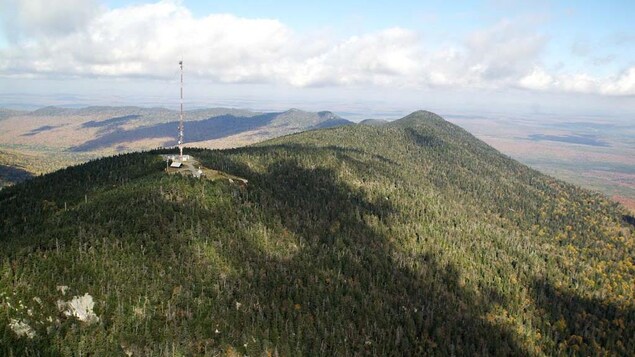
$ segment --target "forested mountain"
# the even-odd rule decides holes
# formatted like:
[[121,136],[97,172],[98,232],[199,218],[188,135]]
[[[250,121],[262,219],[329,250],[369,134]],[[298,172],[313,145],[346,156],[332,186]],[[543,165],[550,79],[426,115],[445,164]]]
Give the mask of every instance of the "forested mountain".
[[380,126],[388,123],[388,121],[387,120],[377,119],[364,119],[366,120],[362,120],[359,124],[366,125],[371,125]]
[[249,180],[247,185],[165,174],[159,151],[127,154],[102,159],[41,176],[0,191],[0,355],[284,355],[632,355],[635,351],[635,244],[633,220],[620,206],[596,194],[545,176],[503,155],[460,128],[429,112],[416,112],[400,120],[379,126],[357,125],[292,134],[253,146],[227,150],[189,150],[203,165]]

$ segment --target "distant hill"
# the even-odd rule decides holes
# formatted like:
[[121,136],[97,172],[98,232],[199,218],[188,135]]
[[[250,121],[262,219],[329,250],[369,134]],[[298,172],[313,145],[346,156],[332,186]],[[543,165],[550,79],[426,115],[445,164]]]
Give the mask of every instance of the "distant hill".
[[[551,178],[514,161],[434,113],[420,111],[382,126],[352,125],[288,135],[251,146],[224,150],[188,149],[204,166],[249,180],[247,185],[165,174],[161,150],[108,157],[40,176],[0,191],[0,355],[307,355],[314,356],[387,355],[406,356],[423,355],[456,356],[631,355],[635,348],[635,226],[622,207],[596,194]],[[292,124],[297,112],[270,119]],[[83,306],[79,313],[70,307]]]
[[13,110],[10,109],[0,108],[0,121],[7,118],[18,115],[22,114],[25,112]]
[[0,165],[0,188],[19,182],[23,181],[34,176],[26,170],[20,168],[6,165]]
[[362,125],[367,125],[380,126],[388,123],[390,121],[379,119],[365,119],[358,123]]
[[[274,113],[255,113],[242,110],[233,110],[214,109],[210,110],[198,110],[187,114],[186,135],[188,146],[203,147],[230,146],[238,146],[292,133],[319,128],[347,125],[352,123],[329,112],[312,113],[293,109],[284,112]],[[155,142],[159,146],[176,146],[175,129],[178,125],[178,121],[170,121],[151,125],[147,125],[148,117],[161,118],[174,115],[178,118],[177,112],[168,112],[149,114],[143,113],[116,117],[100,121],[92,121],[82,124],[83,128],[100,128],[95,138],[79,145],[70,147],[69,150],[75,152],[89,152],[115,148],[119,150],[124,150],[135,146],[135,143],[144,143],[149,149],[148,142]],[[244,136],[249,136],[248,142],[245,142]],[[232,143],[232,137],[238,138]],[[125,128],[130,125],[134,127]]]
[[[71,164],[106,155],[175,145],[179,115],[177,111],[161,108],[115,107],[99,106],[101,107],[71,108],[47,107],[30,112],[0,110],[3,129],[0,133],[0,150],[14,154],[29,154],[43,159],[34,165],[22,165],[34,173],[48,172]],[[331,112],[310,112],[294,109],[283,112],[263,113],[231,108],[211,108],[185,111],[185,145],[192,147],[221,148],[242,146],[280,136],[308,130],[353,124]]]
[[[11,143],[29,144],[35,142],[77,152],[103,151],[113,152],[175,145],[176,129],[179,118],[179,112],[160,108],[120,107],[91,107],[76,109],[70,108],[46,107],[30,112],[15,113],[10,111],[11,121],[5,121],[4,125],[11,133],[11,137],[0,135],[0,143],[12,139]],[[330,112],[315,113],[292,109],[284,112],[268,113],[261,113],[229,108],[213,108],[187,111],[184,116],[187,122],[185,131],[187,143],[191,146],[216,147],[237,146],[244,145],[245,136],[249,136],[252,143],[270,138],[305,130],[351,124],[352,123]],[[237,136],[237,142],[232,145],[230,136]]]

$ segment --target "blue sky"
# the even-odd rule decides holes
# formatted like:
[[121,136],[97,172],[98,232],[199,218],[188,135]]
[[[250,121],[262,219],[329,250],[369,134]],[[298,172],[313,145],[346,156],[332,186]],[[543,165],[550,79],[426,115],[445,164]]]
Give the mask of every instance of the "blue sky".
[[[553,112],[563,111],[634,112],[635,92],[635,1],[524,1],[502,0],[478,1],[327,1],[317,2],[283,1],[124,1],[58,0],[52,9],[46,0],[0,0],[1,20],[0,41],[0,94],[5,94],[0,106],[29,101],[60,103],[54,92],[87,104],[133,100],[149,104],[160,95],[155,88],[173,85],[175,74],[172,58],[182,56],[188,66],[190,100],[198,105],[237,104],[266,107],[290,105],[311,108],[326,104],[347,110],[342,98],[350,98],[348,110],[381,111],[399,108],[438,106],[463,111],[492,110],[492,105],[501,112],[526,111],[539,105]],[[108,89],[123,84],[128,89],[117,92]]]
[[[505,19],[524,21],[534,20],[536,30],[549,36],[551,40],[547,57],[556,64],[560,62],[577,63],[578,67],[586,65],[572,51],[572,47],[595,52],[597,57],[615,56],[615,60],[603,67],[597,66],[589,70],[598,72],[619,69],[635,61],[635,1],[626,0],[618,1],[515,1],[511,0],[471,1],[409,1],[403,0],[383,1],[325,1],[315,2],[293,1],[197,1],[185,0],[181,2],[196,16],[202,17],[212,13],[227,13],[249,18],[266,18],[277,19],[296,30],[306,32],[329,29],[344,37],[394,27],[402,27],[422,32],[428,41],[439,42],[455,40],[470,32]],[[114,8],[143,2],[117,0],[104,2],[106,6]]]

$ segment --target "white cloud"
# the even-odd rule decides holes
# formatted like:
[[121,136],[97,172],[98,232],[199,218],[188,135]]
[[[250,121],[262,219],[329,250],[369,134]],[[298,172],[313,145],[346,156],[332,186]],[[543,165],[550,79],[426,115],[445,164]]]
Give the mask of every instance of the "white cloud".
[[0,0],[0,8],[7,32],[12,40],[16,41],[23,37],[34,36],[55,36],[67,34],[81,28],[91,21],[98,12],[99,8],[95,0],[56,0],[52,2],[49,0]]
[[601,93],[611,95],[635,95],[635,66],[632,66],[621,74],[615,78],[604,81],[599,87]]
[[482,75],[488,80],[500,80],[519,75],[524,70],[534,64],[545,45],[547,38],[543,35],[533,33],[528,29],[524,28],[523,24],[514,24],[510,21],[504,20],[490,28],[474,32],[469,38],[467,43],[469,51],[468,56],[469,61],[477,61],[482,67]]
[[566,75],[560,76],[557,80],[555,84],[556,88],[571,92],[590,93],[594,92],[597,87],[597,80],[589,75],[585,73],[578,73],[580,74]]
[[197,18],[179,1],[169,0],[114,9],[101,8],[92,0],[58,0],[53,7],[45,0],[0,0],[6,14],[13,14],[16,19],[4,21],[13,35],[8,47],[0,50],[0,77],[45,77],[145,77],[174,78],[178,60],[183,57],[189,78],[196,77],[224,83],[282,83],[297,87],[316,86],[377,86],[406,88],[457,87],[470,89],[519,87],[539,91],[563,91],[620,95],[634,94],[635,69],[631,69],[614,78],[596,78],[583,73],[565,75],[548,71],[540,61],[548,38],[523,22],[503,20],[491,27],[473,32],[462,42],[431,48],[417,32],[401,28],[392,28],[342,39],[306,35],[298,33],[278,20],[242,18],[229,14],[214,14]]
[[421,64],[420,60],[424,55],[419,45],[420,41],[416,33],[400,28],[392,28],[380,32],[361,36],[354,36],[332,46],[322,53],[318,53],[294,64],[291,68],[289,80],[291,84],[299,86],[316,85],[335,85],[372,84],[389,85],[421,72]]
[[193,74],[200,75],[226,82],[254,81],[271,76],[279,60],[287,57],[294,41],[292,31],[276,20],[246,19],[224,14],[217,14],[197,19],[184,7],[174,1],[163,1],[158,3],[134,6],[102,12],[82,28],[61,37],[52,38],[46,35],[33,36],[4,51],[3,72],[79,75],[118,76],[140,76],[163,77],[173,75],[176,60],[183,57]]
[[543,69],[539,67],[534,68],[532,72],[520,79],[518,83],[521,87],[534,90],[548,91],[561,91],[566,92],[599,94],[615,96],[626,96],[635,95],[635,66],[625,71],[620,75],[603,78],[597,78],[585,73],[557,75],[550,75]]
[[541,68],[535,67],[531,73],[525,76],[520,79],[519,83],[522,87],[535,90],[546,90],[552,88],[554,80],[554,78]]

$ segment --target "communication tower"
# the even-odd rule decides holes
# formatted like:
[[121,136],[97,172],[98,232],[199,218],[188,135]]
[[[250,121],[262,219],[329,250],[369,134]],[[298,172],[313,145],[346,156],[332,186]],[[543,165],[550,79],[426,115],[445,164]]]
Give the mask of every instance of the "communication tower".
[[180,117],[178,129],[178,137],[179,159],[181,161],[183,161],[183,156],[184,134],[184,127],[183,104],[183,60],[179,61],[180,69]]

